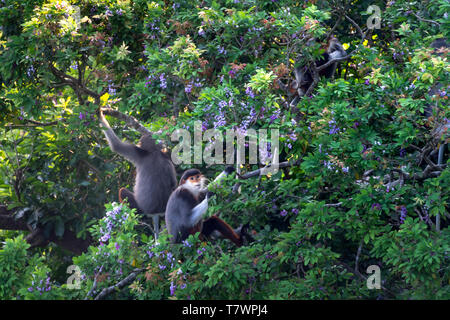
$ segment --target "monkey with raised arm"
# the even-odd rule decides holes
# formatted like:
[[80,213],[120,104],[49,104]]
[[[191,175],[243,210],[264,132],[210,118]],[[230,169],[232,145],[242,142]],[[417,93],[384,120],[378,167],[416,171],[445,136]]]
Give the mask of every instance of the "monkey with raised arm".
[[[208,208],[208,200],[212,194],[206,190],[205,184],[206,179],[198,169],[191,169],[184,172],[177,189],[171,195],[168,202],[165,215],[166,225],[168,232],[172,237],[171,239],[172,243],[179,243],[186,239],[190,234],[194,234],[199,231],[202,236],[210,237],[211,236],[220,236],[229,239],[238,246],[242,246],[243,242],[243,238],[246,228],[245,226],[234,230],[224,221],[216,216],[212,216],[204,221],[203,216],[206,212]],[[228,167],[225,171],[221,173],[215,182],[219,180],[233,171],[233,167]],[[203,200],[200,199],[205,196]]]
[[[126,198],[131,208],[136,208],[139,214],[153,214],[165,212],[167,202],[172,192],[176,187],[177,183],[175,168],[169,156],[163,152],[160,145],[149,135],[143,135],[137,145],[121,141],[116,135],[100,110],[99,116],[101,125],[104,129],[104,133],[111,149],[133,163],[136,168],[136,178],[134,187],[132,192],[125,188],[119,189],[119,199],[122,203]],[[159,221],[157,215],[153,215],[156,236],[159,231]]]

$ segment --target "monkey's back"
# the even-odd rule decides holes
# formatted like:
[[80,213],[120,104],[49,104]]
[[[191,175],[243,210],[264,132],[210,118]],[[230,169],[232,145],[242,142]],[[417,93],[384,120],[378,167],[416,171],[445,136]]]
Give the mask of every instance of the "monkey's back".
[[173,236],[171,240],[173,242],[180,242],[185,239],[189,236],[190,228],[185,226],[190,226],[190,218],[192,214],[192,209],[198,204],[198,200],[194,198],[191,192],[182,187],[178,187],[170,196],[166,206],[165,216],[166,226],[169,234]]
[[139,207],[143,212],[148,214],[164,212],[170,195],[177,185],[175,169],[170,159],[158,151],[150,154],[143,158],[140,162],[136,164],[136,180],[134,188],[134,193],[136,201]]

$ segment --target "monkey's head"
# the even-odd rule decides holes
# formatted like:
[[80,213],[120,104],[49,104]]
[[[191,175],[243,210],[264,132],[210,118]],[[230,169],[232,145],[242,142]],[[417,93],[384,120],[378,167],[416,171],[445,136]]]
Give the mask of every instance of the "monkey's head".
[[328,53],[332,53],[333,52],[338,51],[345,54],[345,50],[342,46],[340,42],[337,38],[333,36],[333,37],[330,38],[328,44]]
[[157,146],[154,139],[153,139],[151,135],[143,135],[140,139],[137,145],[140,148],[149,152],[152,152],[157,149]]
[[182,186],[186,188],[196,195],[196,196],[205,189],[205,185],[206,179],[201,172],[197,169],[190,169],[186,171],[185,171],[182,176],[180,180],[180,186]]

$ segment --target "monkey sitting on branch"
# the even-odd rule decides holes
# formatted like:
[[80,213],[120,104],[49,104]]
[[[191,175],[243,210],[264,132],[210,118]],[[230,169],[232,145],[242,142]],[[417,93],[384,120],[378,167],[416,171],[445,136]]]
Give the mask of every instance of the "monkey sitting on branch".
[[111,150],[121,155],[131,162],[136,168],[136,177],[133,192],[125,188],[119,189],[119,201],[122,202],[126,199],[128,201],[130,208],[136,208],[138,213],[143,214],[151,214],[153,221],[155,236],[157,238],[159,231],[159,216],[163,214],[166,208],[166,205],[171,193],[175,189],[177,184],[175,168],[169,155],[162,151],[162,146],[153,139],[150,132],[135,123],[135,127],[144,134],[137,145],[132,144],[121,141],[116,135],[110,126],[103,113],[103,112],[116,115],[116,111],[108,109],[101,109],[99,113],[100,124],[104,129],[104,133]]
[[[190,234],[194,234],[199,231],[202,237],[223,237],[230,240],[239,247],[243,245],[243,241],[246,234],[246,230],[248,226],[242,226],[234,230],[223,220],[214,215],[204,220],[203,216],[206,212],[208,208],[208,200],[212,194],[207,189],[205,185],[206,180],[199,170],[195,169],[191,169],[184,172],[177,189],[171,195],[168,202],[165,215],[166,225],[168,232],[172,237],[171,239],[172,243],[179,243],[185,240]],[[234,168],[230,166],[215,179],[213,183],[217,182],[225,176],[234,171]]]
[[309,95],[321,76],[329,79],[333,78],[338,64],[337,60],[345,58],[347,54],[345,50],[337,38],[331,37],[329,40],[325,50],[322,54],[319,60],[314,61],[310,64],[303,65],[295,68],[294,71],[295,80],[291,84],[292,88],[296,91],[297,95],[292,101],[290,105],[295,106],[304,95]]

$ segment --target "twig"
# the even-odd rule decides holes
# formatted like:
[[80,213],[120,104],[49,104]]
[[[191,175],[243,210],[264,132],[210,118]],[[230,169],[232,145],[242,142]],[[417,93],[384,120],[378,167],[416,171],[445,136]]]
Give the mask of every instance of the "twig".
[[357,250],[357,252],[355,260],[355,272],[359,273],[359,260],[362,249],[363,244],[363,240],[361,239],[359,246]]
[[435,24],[440,27],[440,24],[438,22],[431,20],[426,19],[419,16],[416,13],[412,12],[411,12],[415,17],[421,21]]
[[[97,281],[99,274],[100,276],[100,270],[96,275],[95,274],[93,285],[91,289],[87,294],[84,299],[85,300],[87,300],[93,293],[97,286]],[[103,264],[100,268],[101,271],[102,267],[103,269]]]
[[112,286],[108,287],[104,289],[96,296],[94,300],[100,300],[104,298],[108,295],[115,291],[120,291],[121,289],[135,280],[138,274],[147,269],[143,268],[138,268],[140,269],[136,269],[125,278],[116,284]]
[[[272,166],[272,164],[270,164],[262,168],[249,172],[246,173],[242,175],[238,175],[239,179],[248,179],[250,178],[259,176],[265,172],[263,171],[270,169]],[[299,165],[300,163],[300,161],[298,160],[294,162],[285,161],[287,162],[282,162],[277,165],[278,168],[285,168]]]

